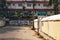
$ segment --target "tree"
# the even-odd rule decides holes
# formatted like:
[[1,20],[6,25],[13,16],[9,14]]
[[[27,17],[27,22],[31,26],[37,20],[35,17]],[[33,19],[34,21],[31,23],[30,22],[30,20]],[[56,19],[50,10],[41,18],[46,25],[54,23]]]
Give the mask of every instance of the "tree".
[[0,11],[2,11],[4,9],[5,5],[5,4],[4,0],[0,0]]
[[3,15],[1,16],[6,16],[7,11],[6,0],[0,0],[0,16]]
[[54,13],[57,14],[58,14],[58,0],[49,0],[49,4],[47,5],[52,6],[50,5],[54,4]]

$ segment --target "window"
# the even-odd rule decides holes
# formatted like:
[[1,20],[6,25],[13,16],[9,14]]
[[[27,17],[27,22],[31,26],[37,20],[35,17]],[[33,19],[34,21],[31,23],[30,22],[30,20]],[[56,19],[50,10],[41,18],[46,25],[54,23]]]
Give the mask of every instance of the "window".
[[27,4],[28,7],[31,7],[31,4]]
[[60,3],[60,0],[58,0],[58,3]]
[[37,5],[40,6],[40,4]]
[[5,4],[9,6],[12,4],[10,3]]
[[43,4],[43,6],[47,6],[47,4]]
[[22,4],[18,4],[18,6],[22,6]]
[[49,12],[52,13],[52,11]]
[[15,6],[15,4],[11,4],[14,6]]

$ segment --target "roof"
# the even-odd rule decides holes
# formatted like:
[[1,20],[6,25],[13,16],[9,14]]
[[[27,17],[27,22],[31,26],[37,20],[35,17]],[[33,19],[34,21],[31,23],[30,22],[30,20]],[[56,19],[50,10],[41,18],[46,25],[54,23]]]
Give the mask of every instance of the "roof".
[[60,14],[56,15],[55,15],[47,17],[42,19],[41,21],[52,20],[60,20]]

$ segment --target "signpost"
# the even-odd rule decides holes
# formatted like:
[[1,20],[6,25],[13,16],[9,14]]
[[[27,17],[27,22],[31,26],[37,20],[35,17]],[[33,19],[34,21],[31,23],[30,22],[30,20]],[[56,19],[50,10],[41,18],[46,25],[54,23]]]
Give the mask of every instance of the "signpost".
[[38,11],[38,16],[46,16],[47,14],[47,12],[45,11]]
[[47,14],[47,12],[45,11],[38,11],[38,34],[40,30],[41,32],[41,23],[40,25],[42,17],[46,16]]

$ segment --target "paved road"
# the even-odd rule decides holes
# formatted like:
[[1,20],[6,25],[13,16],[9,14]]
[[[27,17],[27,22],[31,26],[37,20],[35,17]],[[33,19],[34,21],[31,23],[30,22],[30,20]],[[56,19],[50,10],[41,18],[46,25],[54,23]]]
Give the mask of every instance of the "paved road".
[[36,36],[34,31],[32,30],[30,30],[30,28],[26,26],[8,26],[4,28],[0,28],[0,40],[41,40],[43,39],[39,38]]

